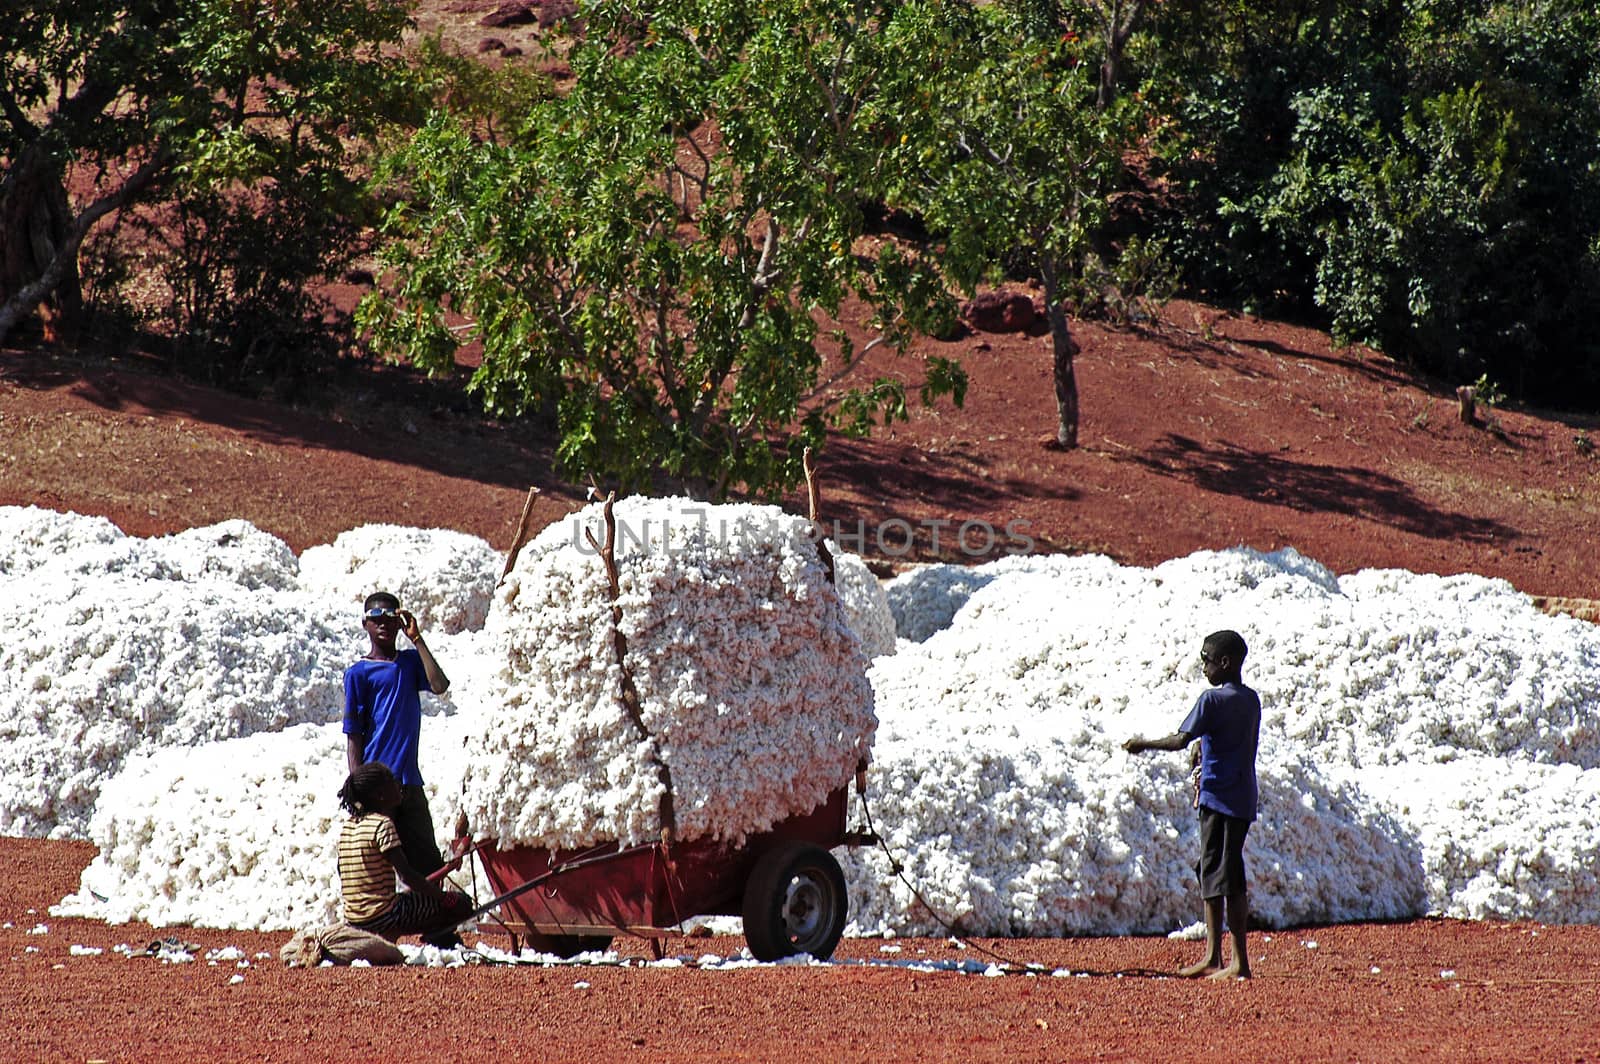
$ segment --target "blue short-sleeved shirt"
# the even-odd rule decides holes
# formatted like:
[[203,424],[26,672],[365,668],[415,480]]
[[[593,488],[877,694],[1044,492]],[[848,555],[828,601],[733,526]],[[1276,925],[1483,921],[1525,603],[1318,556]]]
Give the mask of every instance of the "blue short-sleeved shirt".
[[1261,704],[1256,692],[1241,683],[1224,683],[1204,691],[1178,730],[1201,741],[1199,804],[1225,815],[1253,821],[1257,813],[1257,782],[1255,764],[1259,735]]
[[362,757],[365,762],[379,761],[388,766],[402,785],[421,785],[423,781],[418,766],[418,750],[421,714],[419,691],[429,686],[420,654],[414,648],[398,651],[395,661],[363,659],[348,667],[344,675],[345,709],[343,723],[343,733],[367,736]]

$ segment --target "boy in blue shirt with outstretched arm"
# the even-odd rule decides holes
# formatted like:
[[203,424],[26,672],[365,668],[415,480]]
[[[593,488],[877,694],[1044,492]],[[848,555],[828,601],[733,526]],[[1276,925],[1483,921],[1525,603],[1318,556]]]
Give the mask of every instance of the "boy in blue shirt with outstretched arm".
[[[1180,751],[1199,739],[1199,774],[1195,801],[1200,817],[1201,857],[1195,868],[1205,908],[1207,953],[1200,962],[1180,969],[1181,977],[1250,978],[1246,944],[1248,905],[1243,847],[1246,834],[1257,813],[1257,784],[1255,766],[1261,714],[1260,697],[1242,682],[1241,668],[1248,649],[1239,633],[1224,629],[1204,638],[1200,656],[1205,679],[1214,686],[1203,692],[1175,734],[1151,741],[1137,736],[1124,743],[1126,752]],[[1222,965],[1221,932],[1225,908],[1232,950],[1231,964]]]

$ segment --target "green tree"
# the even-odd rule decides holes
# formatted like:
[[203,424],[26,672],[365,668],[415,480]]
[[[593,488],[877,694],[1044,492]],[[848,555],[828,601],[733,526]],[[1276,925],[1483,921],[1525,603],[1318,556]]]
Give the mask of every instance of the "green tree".
[[1152,30],[1159,42],[1156,80],[1179,120],[1164,149],[1165,175],[1177,194],[1168,232],[1195,285],[1263,312],[1311,316],[1343,339],[1370,342],[1461,384],[1486,372],[1518,394],[1564,403],[1600,395],[1600,347],[1590,323],[1600,285],[1600,15],[1588,0],[1391,0],[1373,5],[1326,0],[1290,7],[1237,0],[1218,6],[1186,1],[1162,5]]
[[[296,242],[306,231],[255,232],[245,224],[260,209],[289,221],[315,213],[327,221],[352,210],[358,185],[348,170],[354,139],[370,132],[378,115],[398,104],[399,59],[392,53],[408,23],[404,5],[387,0],[154,0],[119,4],[56,0],[8,5],[0,23],[0,328],[0,339],[42,306],[57,327],[70,332],[82,307],[79,251],[91,231],[116,212],[137,203],[183,203],[202,240],[254,239],[256,250]],[[242,249],[218,268],[248,273],[254,268]],[[258,194],[223,211],[218,198],[242,190]]]
[[1093,43],[1062,31],[1059,11],[1040,18],[1041,4],[978,6],[954,4],[937,7],[935,17],[916,26],[922,52],[939,59],[905,72],[904,96],[920,102],[903,110],[907,126],[891,166],[894,199],[925,217],[942,238],[942,263],[953,281],[969,292],[1002,264],[1026,270],[1041,281],[1051,338],[1059,446],[1069,450],[1078,444],[1079,399],[1074,362],[1077,351],[1068,315],[1068,296],[1107,224],[1110,196],[1125,182],[1124,154],[1134,141],[1139,101],[1127,95],[1102,97],[1101,64]]
[[1075,36],[1081,33],[1092,38],[1097,49],[1099,78],[1095,101],[1097,107],[1103,110],[1111,105],[1119,94],[1128,75],[1129,53],[1134,36],[1143,27],[1153,0],[1011,0],[1033,33],[1048,31]]
[[[443,107],[386,158],[379,175],[397,202],[384,221],[388,289],[364,302],[358,317],[380,350],[439,373],[452,370],[459,345],[476,339],[484,354],[468,385],[494,413],[546,412],[559,427],[558,461],[569,475],[592,473],[638,490],[665,476],[699,497],[719,497],[737,488],[774,493],[799,483],[805,446],[820,446],[829,423],[857,432],[906,413],[906,386],[891,378],[856,383],[851,375],[870,346],[903,347],[916,330],[950,311],[936,270],[892,245],[866,246],[855,191],[873,181],[884,139],[873,124],[880,74],[912,59],[890,50],[885,28],[903,15],[900,4],[870,0],[793,0],[752,6],[727,0],[660,0],[652,3],[602,2],[585,10],[585,34],[568,56],[575,80],[567,93],[528,100],[516,123]],[[926,401],[964,387],[958,366],[933,358],[921,388]],[[873,337],[858,349],[835,323],[862,306]]]

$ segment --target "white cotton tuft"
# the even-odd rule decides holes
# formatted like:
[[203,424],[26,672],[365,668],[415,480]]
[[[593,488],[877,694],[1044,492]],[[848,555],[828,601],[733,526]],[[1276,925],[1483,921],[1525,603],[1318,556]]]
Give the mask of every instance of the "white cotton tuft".
[[895,653],[897,645],[896,623],[883,586],[861,558],[829,543],[834,564],[835,584],[851,629],[857,634],[868,657],[874,658]]

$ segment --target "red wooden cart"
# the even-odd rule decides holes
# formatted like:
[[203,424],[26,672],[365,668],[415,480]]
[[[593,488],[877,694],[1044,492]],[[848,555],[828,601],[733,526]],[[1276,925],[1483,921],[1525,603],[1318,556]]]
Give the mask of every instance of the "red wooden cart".
[[683,923],[694,916],[741,915],[751,955],[766,962],[802,952],[823,960],[832,954],[844,930],[848,906],[844,875],[830,848],[876,842],[874,835],[847,829],[848,786],[840,786],[814,811],[787,819],[737,846],[706,840],[649,843],[623,847],[613,843],[576,850],[497,846],[492,840],[473,846],[496,896],[477,911],[496,911],[510,933],[535,949],[564,956],[608,948],[615,935],[626,934],[650,938],[659,953],[662,938],[683,932]]
[[[682,932],[683,923],[694,916],[742,915],[750,953],[766,962],[802,952],[820,959],[830,957],[843,932],[848,906],[844,876],[831,848],[877,842],[870,833],[847,830],[848,785],[841,785],[814,811],[788,818],[737,846],[703,839],[623,846],[613,843],[577,850],[497,846],[492,840],[473,845],[496,896],[476,913],[493,912],[513,936],[542,951],[567,955],[607,948],[617,933],[649,938],[659,956],[663,938]],[[627,641],[616,624],[620,618],[613,493],[604,501],[605,540],[585,533],[605,566],[611,592],[615,661],[623,673],[621,700],[643,737],[648,737],[627,663]],[[510,573],[526,536],[536,491],[531,489],[505,569]],[[808,449],[804,456],[812,522],[820,531],[816,485]],[[819,559],[833,582],[833,560],[820,533],[815,541]],[[664,765],[660,767],[667,790],[662,822],[670,825],[670,778]],[[867,763],[863,759],[856,771],[856,790],[864,792]],[[465,824],[458,825],[457,853],[468,850]]]

